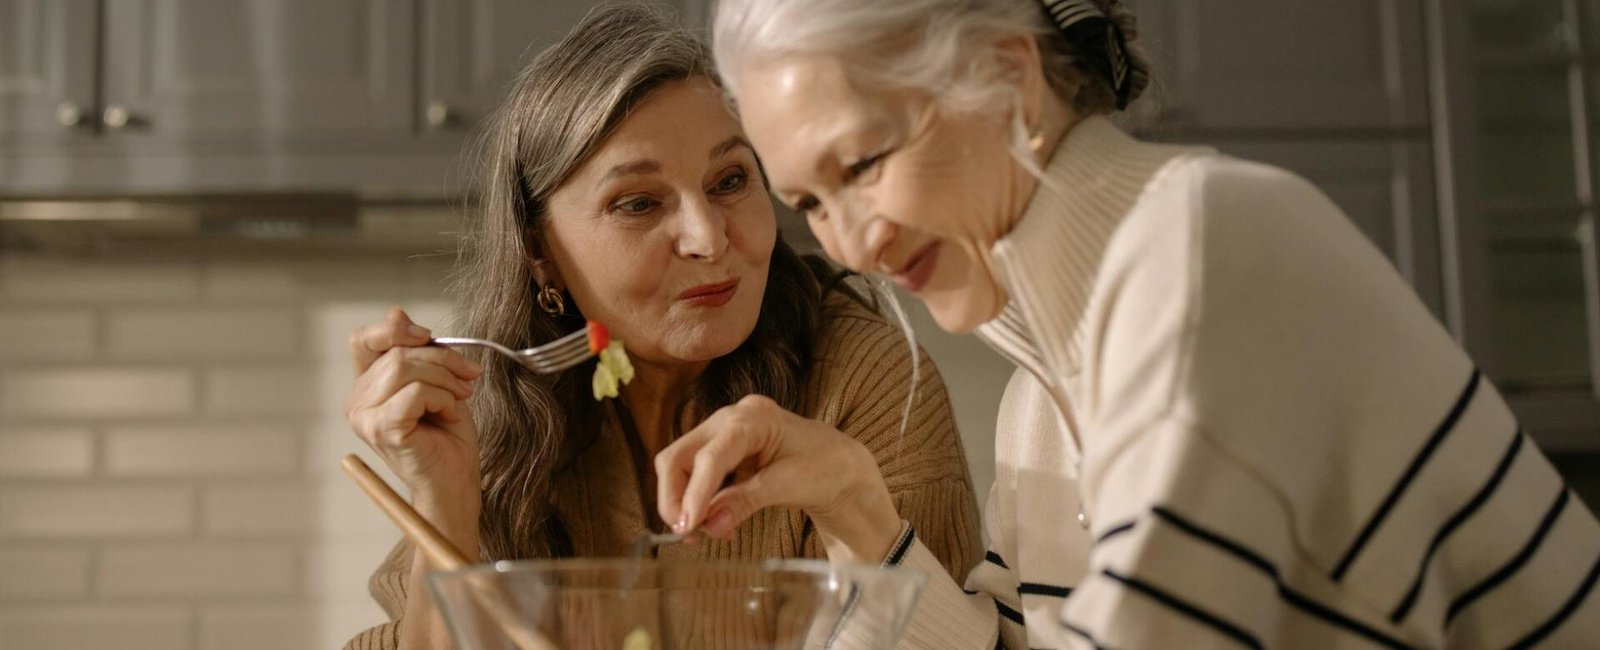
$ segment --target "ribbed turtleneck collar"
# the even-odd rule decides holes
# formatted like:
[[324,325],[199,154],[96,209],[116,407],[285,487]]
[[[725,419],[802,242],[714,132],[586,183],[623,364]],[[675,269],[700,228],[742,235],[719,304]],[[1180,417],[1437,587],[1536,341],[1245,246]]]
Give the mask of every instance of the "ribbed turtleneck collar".
[[[1022,365],[1042,363],[1067,376],[1078,371],[1078,325],[1094,284],[1096,272],[1111,236],[1160,170],[1180,154],[1210,151],[1203,148],[1144,143],[1125,134],[1103,116],[1090,116],[1073,127],[1058,145],[1030,202],[1012,229],[990,249],[998,278],[1010,297],[999,317],[978,328],[983,338]],[[1042,330],[1062,335],[1040,337],[1035,333]],[[1051,385],[1053,377],[1040,377]]]

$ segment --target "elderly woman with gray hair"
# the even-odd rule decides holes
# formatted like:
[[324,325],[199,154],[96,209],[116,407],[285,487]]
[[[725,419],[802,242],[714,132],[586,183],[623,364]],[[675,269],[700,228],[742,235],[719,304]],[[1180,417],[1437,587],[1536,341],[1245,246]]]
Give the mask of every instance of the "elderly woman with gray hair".
[[[597,320],[626,345],[637,375],[615,398],[598,402],[591,386],[594,362],[556,375],[537,375],[499,355],[466,355],[428,344],[433,333],[413,323],[399,310],[351,337],[357,378],[345,406],[349,424],[411,491],[414,506],[461,549],[475,549],[482,560],[624,556],[642,533],[667,530],[655,514],[656,452],[720,407],[760,399],[806,415],[820,435],[844,436],[841,462],[873,464],[880,481],[869,495],[919,524],[948,571],[965,572],[980,552],[977,507],[944,385],[931,363],[918,363],[898,332],[819,258],[798,256],[778,235],[774,212],[754,151],[722,98],[704,44],[657,11],[641,5],[610,5],[597,10],[523,69],[487,130],[484,193],[476,205],[459,272],[462,319],[454,332],[522,348],[548,342]],[[402,542],[372,577],[372,593],[392,619],[359,635],[347,649],[449,648],[445,630],[427,595],[427,559]],[[662,559],[745,560],[822,556],[829,511],[772,510],[716,529],[719,538],[661,548]]]
[[[1194,147],[1151,144],[1127,136],[1106,118],[1137,99],[1148,78],[1132,14],[1114,0],[721,0],[713,33],[717,64],[779,197],[804,214],[829,255],[856,270],[885,274],[925,302],[943,329],[976,333],[1019,366],[1002,410],[1050,405],[1054,418],[999,431],[997,480],[987,508],[988,552],[965,582],[940,570],[916,529],[884,502],[872,463],[838,468],[832,446],[849,444],[769,402],[741,402],[716,414],[660,454],[662,519],[719,530],[771,505],[828,510],[819,526],[834,560],[910,565],[934,574],[908,635],[917,648],[1502,647],[1593,647],[1600,635],[1600,527],[1520,429],[1505,402],[1375,247],[1314,187],[1287,172]],[[736,466],[745,480],[724,482]]]

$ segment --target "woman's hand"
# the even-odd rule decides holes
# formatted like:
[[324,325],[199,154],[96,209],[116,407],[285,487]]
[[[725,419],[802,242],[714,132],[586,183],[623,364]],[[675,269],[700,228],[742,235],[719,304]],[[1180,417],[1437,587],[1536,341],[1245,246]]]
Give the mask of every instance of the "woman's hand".
[[658,506],[661,516],[679,532],[697,528],[715,537],[729,538],[738,525],[764,507],[790,507],[802,509],[816,525],[832,561],[874,564],[884,560],[900,531],[901,522],[872,454],[858,441],[825,424],[786,411],[769,398],[753,394],[719,411],[657,455],[655,461],[658,478]]
[[471,382],[483,372],[476,364],[447,347],[427,346],[432,333],[413,323],[402,310],[393,307],[384,322],[358,328],[351,337],[352,356],[358,376],[345,404],[346,418],[355,434],[370,446],[410,490],[415,507],[452,537],[475,536],[480,499],[478,434],[464,400],[474,392]]

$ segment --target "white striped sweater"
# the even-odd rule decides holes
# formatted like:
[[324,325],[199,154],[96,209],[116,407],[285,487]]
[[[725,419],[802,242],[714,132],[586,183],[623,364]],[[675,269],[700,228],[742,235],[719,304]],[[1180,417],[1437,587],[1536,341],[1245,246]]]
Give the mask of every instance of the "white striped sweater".
[[1289,173],[1198,149],[1140,143],[1097,116],[1075,126],[1050,160],[1045,181],[1016,227],[992,249],[995,266],[1010,296],[1005,312],[978,333],[1023,369],[1008,388],[997,433],[997,478],[987,512],[988,554],[961,586],[947,576],[909,529],[888,559],[933,574],[906,636],[907,648],[1439,648],[1600,647],[1600,525],[1520,429],[1505,403],[1374,246],[1315,188]]

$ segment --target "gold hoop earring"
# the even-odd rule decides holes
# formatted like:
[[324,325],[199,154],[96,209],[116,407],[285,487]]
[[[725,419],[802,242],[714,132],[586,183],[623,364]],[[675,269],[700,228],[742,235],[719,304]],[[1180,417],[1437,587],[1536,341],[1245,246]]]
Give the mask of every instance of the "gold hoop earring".
[[555,316],[561,316],[565,314],[565,307],[564,298],[561,292],[552,285],[547,284],[542,287],[537,295],[537,302],[541,309],[548,314]]

